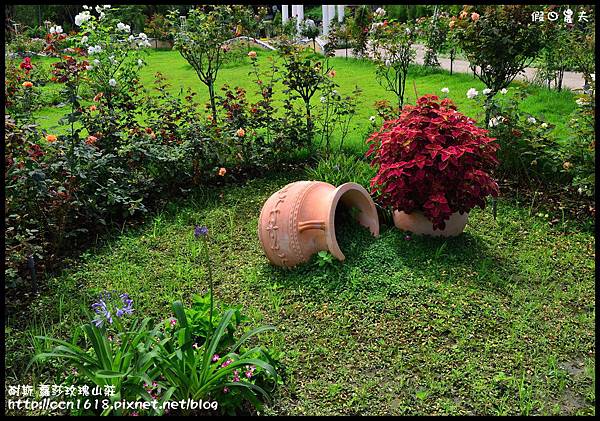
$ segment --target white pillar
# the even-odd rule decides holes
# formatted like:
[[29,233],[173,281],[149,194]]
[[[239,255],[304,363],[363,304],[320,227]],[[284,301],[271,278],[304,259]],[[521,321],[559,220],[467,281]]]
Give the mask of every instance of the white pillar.
[[339,5],[337,6],[338,22],[341,23],[342,23],[344,18],[344,5]]
[[296,5],[292,5],[291,8],[291,16],[289,17],[293,18],[297,16],[297,7]]
[[335,18],[336,9],[335,5],[328,5],[329,9],[328,13],[329,23]]
[[323,5],[322,8],[322,19],[323,31],[323,35],[328,35],[329,31],[329,9],[327,5]]
[[297,8],[297,12],[299,21],[303,21],[304,19],[304,6],[302,5],[298,5]]
[[285,24],[288,20],[288,6],[290,5],[282,5],[282,24]]

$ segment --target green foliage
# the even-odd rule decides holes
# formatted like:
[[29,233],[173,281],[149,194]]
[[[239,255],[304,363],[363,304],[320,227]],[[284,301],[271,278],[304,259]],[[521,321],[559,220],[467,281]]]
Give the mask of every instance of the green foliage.
[[376,73],[379,84],[387,90],[394,93],[397,98],[399,108],[402,109],[404,103],[405,89],[410,63],[414,60],[416,53],[412,46],[415,40],[415,30],[413,27],[395,22],[377,21],[371,33],[371,46],[377,67]]
[[[187,311],[180,302],[173,302],[173,310],[177,318],[160,322],[151,328],[151,318],[135,319],[126,328],[114,318],[115,328],[105,324],[102,328],[90,323],[82,325],[69,342],[49,337],[41,336],[36,339],[56,344],[52,349],[39,353],[32,359],[31,365],[53,359],[60,361],[69,368],[76,368],[78,380],[102,386],[113,386],[116,393],[110,398],[113,403],[123,399],[131,401],[158,399],[158,405],[151,407],[150,413],[163,414],[162,403],[171,400],[198,400],[217,399],[223,411],[234,414],[246,399],[258,408],[262,404],[256,395],[269,399],[269,394],[264,388],[267,383],[273,381],[273,388],[278,382],[272,359],[267,350],[261,347],[246,348],[247,342],[260,333],[274,329],[269,326],[261,326],[245,333],[238,338],[234,338],[233,333],[242,318],[237,310],[227,310],[214,327],[206,325],[204,308],[196,306]],[[132,415],[128,409],[114,411],[101,405],[103,415]]]
[[179,16],[177,11],[171,11],[168,16],[172,26],[171,30],[174,38],[174,46],[195,70],[201,82],[207,86],[210,98],[213,119],[217,121],[215,82],[220,69],[224,61],[225,50],[222,46],[224,42],[232,37],[232,31],[235,24],[233,10],[231,6],[216,5],[206,12],[199,7],[192,8],[188,13],[185,26],[179,25]]
[[367,56],[368,36],[369,29],[373,18],[369,5],[361,5],[356,8],[353,16],[349,18],[347,24],[348,24],[352,35],[353,45],[353,53],[355,57],[363,58]]
[[312,113],[311,99],[325,83],[327,79],[327,75],[331,69],[328,64],[313,56],[305,50],[300,49],[299,47],[288,42],[281,42],[278,46],[280,55],[283,60],[282,82],[285,87],[284,92],[288,97],[290,101],[301,99],[304,106],[306,134],[309,144],[312,144],[313,130],[315,125]]
[[[262,373],[277,384],[277,373],[268,360],[268,355],[262,347],[244,348],[247,341],[260,333],[274,329],[270,326],[261,326],[245,333],[232,345],[223,346],[225,334],[235,314],[234,310],[227,310],[222,317],[217,326],[201,347],[194,340],[192,332],[195,328],[188,319],[181,302],[174,302],[173,307],[177,320],[174,331],[157,342],[158,353],[157,366],[171,388],[173,397],[177,400],[193,399],[198,400],[210,397],[217,399],[225,410],[231,413],[241,405],[241,398],[247,398],[255,407],[260,407],[261,403],[255,395],[259,394],[265,398],[269,398],[264,386]],[[229,398],[230,389],[238,389],[239,393],[237,402]],[[245,370],[244,374],[240,375]]]
[[170,32],[170,26],[169,22],[165,16],[161,14],[154,14],[150,17],[146,18],[145,25],[145,31],[150,37],[154,38],[158,41],[172,41],[172,35]]
[[8,53],[15,53],[23,56],[28,55],[32,53],[39,53],[43,52],[45,45],[44,39],[32,39],[32,37],[26,34],[21,34],[16,36],[6,45],[6,49]]
[[314,167],[307,169],[306,175],[308,179],[327,182],[335,186],[348,182],[354,182],[359,184],[368,189],[370,185],[370,181],[377,171],[369,165],[369,163],[355,156],[340,152],[321,158]]
[[494,94],[509,85],[519,73],[533,61],[542,47],[542,31],[541,26],[531,20],[531,13],[536,10],[536,6],[522,5],[508,5],[494,6],[490,5],[479,7],[466,6],[455,21],[454,28],[459,43],[476,75]]
[[335,261],[333,256],[330,252],[326,251],[319,251],[317,254],[316,259],[316,263],[318,267],[322,268],[326,266],[333,265]]
[[543,40],[543,47],[540,53],[540,65],[537,71],[536,77],[539,77],[550,89],[552,82],[557,90],[561,90],[565,70],[573,68],[573,49],[572,45],[576,42],[574,35],[575,31],[561,23],[555,22],[548,22],[544,25]]
[[590,198],[595,197],[595,82],[592,82],[592,86],[589,95],[585,94],[581,95],[577,100],[578,108],[571,117],[570,122],[570,126],[573,132],[573,136],[572,141],[566,144],[562,153],[563,165],[561,169],[571,177],[573,186],[576,187],[579,193]]
[[553,126],[536,117],[523,112],[519,106],[528,95],[525,91],[514,88],[510,95],[500,93],[493,97],[489,97],[484,100],[489,120],[486,125],[490,131],[490,137],[496,138],[499,145],[498,155],[500,176],[525,182],[530,184],[544,181],[556,181],[560,175],[559,171],[560,163],[557,156],[559,152],[560,146],[553,135]]
[[439,66],[438,54],[444,50],[448,43],[449,22],[450,22],[449,18],[437,11],[432,17],[424,17],[417,21],[419,28],[420,34],[424,35],[426,40],[426,48],[424,60],[424,66]]

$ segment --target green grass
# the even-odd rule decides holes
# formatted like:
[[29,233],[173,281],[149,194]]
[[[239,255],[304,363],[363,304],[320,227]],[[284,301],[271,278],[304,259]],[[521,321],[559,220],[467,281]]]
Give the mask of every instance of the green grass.
[[[380,86],[375,77],[375,68],[372,62],[348,58],[333,58],[329,60],[337,72],[335,80],[340,86],[339,92],[350,94],[356,85],[364,91],[359,100],[357,115],[353,121],[345,146],[349,149],[358,152],[366,151],[365,140],[371,129],[368,118],[375,114],[374,105],[375,101],[386,99],[395,104],[395,97]],[[460,111],[478,120],[482,118],[482,112],[475,102],[465,97],[469,88],[474,87],[481,91],[485,87],[480,81],[467,74],[455,74],[451,76],[446,70],[431,70],[415,65],[411,70],[406,87],[406,103],[415,103],[415,88],[419,96],[428,93],[442,95],[440,89],[447,86],[450,90],[449,97],[455,101]],[[150,89],[156,72],[162,72],[171,85],[171,92],[175,93],[182,89],[190,88],[196,91],[201,102],[208,102],[208,92],[190,65],[175,51],[151,51],[147,59],[148,64],[141,73],[141,82]],[[531,95],[522,103],[522,110],[557,126],[555,135],[562,141],[568,141],[570,135],[567,126],[568,116],[576,107],[572,93],[567,91],[557,92],[534,86],[525,86]],[[251,68],[249,58],[226,65],[219,74],[217,86],[227,83],[232,86],[241,86],[246,88],[250,99],[258,99],[253,77],[249,75]],[[58,120],[67,110],[49,106],[37,113],[41,126],[52,131],[61,131],[57,124]],[[258,50],[259,63],[263,63],[272,52]],[[283,99],[281,84],[276,91],[276,99]],[[54,60],[37,58],[36,61],[48,64]],[[319,96],[318,92],[313,99],[315,106],[319,103]],[[49,84],[47,89],[58,89]],[[516,81],[515,85],[524,86]],[[334,139],[334,143],[340,139]]]
[[501,198],[498,203],[498,218],[494,220],[489,209],[472,211],[464,235],[452,239],[410,238],[398,230],[383,226],[380,238],[373,238],[364,229],[352,225],[341,229],[337,237],[347,261],[319,267],[314,261],[289,271],[270,266],[263,254],[255,231],[262,202],[287,182],[305,178],[303,172],[287,172],[241,184],[201,189],[194,198],[170,204],[142,227],[124,233],[101,248],[87,251],[76,266],[49,280],[47,290],[27,308],[10,314],[6,323],[6,384],[61,383],[63,367],[37,369],[26,375],[22,373],[34,346],[30,336],[41,332],[68,337],[76,325],[85,321],[81,311],[102,288],[126,291],[133,297],[138,316],[170,317],[170,303],[178,299],[189,302],[193,293],[207,293],[205,266],[191,258],[194,223],[208,225],[217,302],[242,305],[252,324],[274,324],[278,330],[262,337],[263,344],[283,352],[284,382],[266,414],[595,414],[595,269],[593,233],[567,221],[552,227],[525,204]]

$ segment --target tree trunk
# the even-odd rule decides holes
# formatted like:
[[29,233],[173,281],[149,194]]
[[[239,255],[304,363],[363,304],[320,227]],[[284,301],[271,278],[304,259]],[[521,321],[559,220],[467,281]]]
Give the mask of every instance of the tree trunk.
[[208,83],[211,107],[213,120],[214,123],[217,123],[217,114],[215,98],[214,85],[214,81],[210,80]]

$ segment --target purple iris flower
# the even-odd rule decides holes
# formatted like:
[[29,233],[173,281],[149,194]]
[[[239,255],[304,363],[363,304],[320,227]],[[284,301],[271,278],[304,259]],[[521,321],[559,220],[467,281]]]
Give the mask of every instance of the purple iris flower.
[[205,226],[200,226],[196,225],[194,230],[194,234],[196,238],[200,238],[202,236],[206,236],[208,233],[208,228]]

